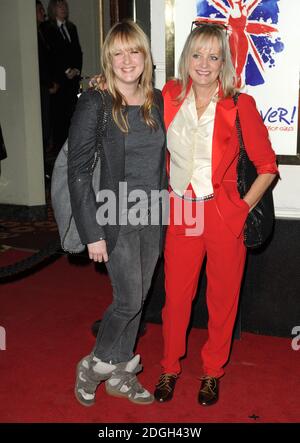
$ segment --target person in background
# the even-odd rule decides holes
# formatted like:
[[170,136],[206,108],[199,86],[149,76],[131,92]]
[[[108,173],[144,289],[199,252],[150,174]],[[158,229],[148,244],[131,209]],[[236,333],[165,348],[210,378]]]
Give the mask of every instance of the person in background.
[[46,30],[47,27],[46,16],[43,4],[38,0],[36,0],[36,13],[37,25],[38,47],[39,73],[41,106],[42,129],[43,139],[44,164],[46,175],[51,175],[50,166],[48,161],[51,153],[51,131],[52,127],[51,120],[51,109],[50,105],[51,95],[55,95],[59,88],[59,86],[55,78],[54,60],[51,51],[49,44],[47,43]]
[[83,57],[76,26],[68,19],[69,13],[69,8],[66,0],[50,0],[48,6],[48,17],[49,21],[45,31],[45,36],[53,57],[54,63],[55,75],[59,84],[59,88],[56,94],[52,95],[51,100],[51,104],[53,121],[53,142],[57,153],[67,138],[71,118],[74,111],[77,100],[77,95],[79,91],[80,80]]
[[[180,360],[186,352],[186,333],[190,318],[192,303],[197,290],[199,275],[204,257],[207,257],[206,272],[207,278],[208,338],[202,349],[203,372],[198,398],[200,405],[208,406],[217,402],[219,394],[219,380],[224,374],[224,367],[229,357],[233,328],[236,317],[240,288],[246,257],[246,248],[243,242],[243,228],[248,214],[259,201],[277,174],[276,157],[268,137],[268,132],[256,107],[254,99],[249,95],[240,93],[236,106],[232,97],[236,94],[236,77],[231,59],[226,29],[218,25],[198,22],[186,40],[179,62],[179,79],[168,81],[163,90],[167,136],[167,147],[170,156],[169,167],[169,180],[171,196],[170,223],[167,229],[165,249],[165,279],[166,299],[162,314],[164,346],[163,358],[161,362],[162,372],[154,393],[157,402],[165,402],[172,399],[177,380],[181,371]],[[238,112],[245,146],[249,157],[255,165],[258,175],[245,197],[241,200],[237,188],[237,161],[239,153],[239,142],[235,123]],[[193,227],[184,217],[178,218],[180,212],[196,214]]]
[[[159,199],[154,199],[151,191],[167,189],[165,151],[165,133],[163,121],[163,104],[161,92],[153,88],[152,79],[153,66],[148,39],[140,27],[130,20],[113,25],[106,38],[102,50],[102,64],[107,86],[104,96],[109,117],[106,132],[102,138],[103,150],[101,154],[100,190],[110,191],[116,198],[116,219],[106,224],[96,219],[97,209],[96,198],[91,185],[92,179],[91,168],[93,163],[97,136],[97,115],[103,105],[97,88],[87,90],[80,96],[70,127],[68,143],[68,175],[72,212],[82,243],[87,245],[90,259],[96,262],[105,262],[113,289],[113,301],[104,314],[98,333],[94,350],[77,364],[75,394],[78,401],[85,406],[94,405],[97,386],[104,380],[107,394],[118,397],[124,397],[137,404],[151,404],[154,400],[153,395],[139,383],[136,374],[141,371],[140,356],[133,353],[144,302],[150,286],[152,277],[163,243],[164,230],[159,216],[157,224],[152,223],[152,214],[163,209]],[[139,202],[140,219],[133,222],[135,209],[128,195],[136,190],[144,192]]]

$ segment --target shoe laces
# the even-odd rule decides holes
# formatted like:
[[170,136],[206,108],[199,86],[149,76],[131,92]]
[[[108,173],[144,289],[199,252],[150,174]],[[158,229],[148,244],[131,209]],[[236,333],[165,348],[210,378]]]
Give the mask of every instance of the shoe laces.
[[204,381],[203,385],[201,389],[202,392],[210,393],[214,393],[214,389],[216,385],[216,378],[211,376],[203,376],[199,379],[202,381]]
[[164,387],[165,388],[170,391],[172,390],[171,386],[170,385],[170,381],[173,379],[177,379],[177,374],[171,374],[165,373],[160,375],[159,380],[156,386],[159,389]]

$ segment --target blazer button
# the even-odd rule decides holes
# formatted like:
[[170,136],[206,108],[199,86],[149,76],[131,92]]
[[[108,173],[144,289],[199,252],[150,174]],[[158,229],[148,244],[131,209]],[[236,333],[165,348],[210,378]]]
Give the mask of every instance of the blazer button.
[[214,186],[215,189],[218,189],[220,186],[217,182]]

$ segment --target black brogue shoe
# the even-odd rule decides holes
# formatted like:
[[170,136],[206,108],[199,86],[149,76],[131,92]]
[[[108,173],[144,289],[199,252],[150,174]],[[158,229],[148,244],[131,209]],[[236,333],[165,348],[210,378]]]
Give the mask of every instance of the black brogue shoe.
[[214,404],[218,401],[219,393],[219,382],[217,378],[210,376],[206,375],[201,378],[201,383],[200,390],[198,396],[198,402],[203,406],[209,406]]
[[173,395],[176,383],[178,376],[177,374],[171,374],[165,373],[160,375],[159,380],[157,384],[155,389],[154,394],[155,399],[159,402],[165,402],[170,401],[173,397]]

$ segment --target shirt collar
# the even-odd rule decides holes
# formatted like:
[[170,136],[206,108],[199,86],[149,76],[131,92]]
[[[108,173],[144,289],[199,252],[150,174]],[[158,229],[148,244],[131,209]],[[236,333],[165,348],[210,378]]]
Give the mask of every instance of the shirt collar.
[[66,21],[61,21],[58,19],[56,19],[57,23],[57,26],[60,27],[62,26],[60,25],[66,25]]

